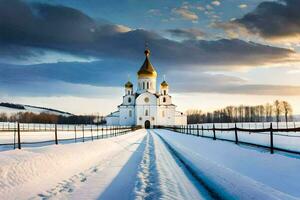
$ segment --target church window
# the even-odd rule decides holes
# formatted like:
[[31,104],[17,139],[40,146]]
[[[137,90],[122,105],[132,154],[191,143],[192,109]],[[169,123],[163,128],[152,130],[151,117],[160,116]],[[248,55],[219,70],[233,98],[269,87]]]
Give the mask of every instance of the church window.
[[140,122],[142,119],[142,117],[139,117]]
[[131,103],[131,98],[128,98],[128,103]]
[[149,89],[149,82],[147,82],[147,89]]
[[163,91],[164,95],[166,95],[166,90]]
[[147,108],[145,111],[145,116],[148,116],[149,114]]
[[129,110],[129,117],[132,117],[132,110]]
[[128,90],[128,95],[130,95],[130,90]]
[[145,82],[143,82],[143,89],[145,89]]
[[166,98],[164,96],[163,98],[163,102],[166,102]]
[[144,99],[145,103],[148,103],[149,102],[149,98],[147,97]]

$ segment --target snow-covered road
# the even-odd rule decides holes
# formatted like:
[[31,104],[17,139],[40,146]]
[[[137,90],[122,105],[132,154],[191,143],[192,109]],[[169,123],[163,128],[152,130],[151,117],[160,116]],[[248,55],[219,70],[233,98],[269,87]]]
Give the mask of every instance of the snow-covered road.
[[298,172],[300,168],[300,159],[277,154],[272,155],[257,149],[247,148],[230,143],[180,134],[164,130],[143,130],[116,137],[84,143],[57,145],[36,148],[25,148],[21,150],[0,152],[0,199],[146,199],[214,199],[218,198],[227,199],[295,199],[300,198],[300,176]]

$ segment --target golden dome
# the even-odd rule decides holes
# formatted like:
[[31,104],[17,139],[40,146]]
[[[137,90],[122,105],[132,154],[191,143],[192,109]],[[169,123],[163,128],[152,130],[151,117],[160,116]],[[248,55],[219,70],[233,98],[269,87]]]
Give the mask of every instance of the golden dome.
[[165,81],[164,81],[161,83],[161,87],[168,87],[168,83]]
[[125,88],[132,88],[133,86],[133,84],[129,81],[125,84]]
[[149,60],[150,50],[148,49],[146,49],[145,52],[144,51],[146,57],[144,62],[137,74],[138,74],[138,78],[155,78],[157,77],[157,73],[155,69],[152,65]]

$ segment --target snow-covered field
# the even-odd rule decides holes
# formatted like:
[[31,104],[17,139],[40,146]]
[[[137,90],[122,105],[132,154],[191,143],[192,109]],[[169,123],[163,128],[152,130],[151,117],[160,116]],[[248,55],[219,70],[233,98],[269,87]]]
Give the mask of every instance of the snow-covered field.
[[[57,125],[57,136],[60,143],[67,143],[74,142],[78,142],[83,141],[83,137],[87,140],[95,139],[100,138],[104,138],[113,133],[111,126],[81,125]],[[39,146],[42,144],[34,144],[36,143],[43,142],[43,146],[44,145],[54,144],[55,138],[55,124],[24,124],[20,123],[20,135],[22,146]],[[0,151],[13,149],[14,142],[17,142],[17,135],[16,131],[17,125],[16,123],[0,123]]]
[[45,113],[57,115],[68,116],[70,116],[70,114],[57,112],[56,111],[52,111],[45,109],[33,107],[31,106],[23,105],[25,109],[21,109],[5,107],[6,106],[0,106],[0,113],[5,113],[9,116],[16,114],[20,112],[31,112],[36,114]]
[[63,144],[31,148],[27,146],[21,150],[0,152],[0,189],[1,199],[212,199],[219,197],[226,199],[294,199],[300,198],[300,172],[300,157],[282,153],[270,154],[264,150],[222,141],[214,141],[210,139],[181,134],[165,130],[146,130],[142,129],[125,135],[91,142]]

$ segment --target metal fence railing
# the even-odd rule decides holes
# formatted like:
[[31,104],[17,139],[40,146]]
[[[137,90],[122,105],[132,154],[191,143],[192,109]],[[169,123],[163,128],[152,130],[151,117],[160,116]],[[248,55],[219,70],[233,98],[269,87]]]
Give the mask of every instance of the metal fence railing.
[[5,123],[1,122],[0,125],[0,150],[16,149],[16,148],[20,149],[24,146],[37,146],[55,144],[63,143],[80,142],[84,142],[89,140],[93,141],[93,140],[106,138],[113,137],[126,134],[127,133],[138,129],[141,127],[133,126],[114,126],[96,125],[78,124],[74,125],[68,124],[38,124],[16,123]]
[[264,128],[242,128],[237,126],[235,123],[233,127],[217,128],[215,124],[212,124],[212,126],[197,124],[198,125],[172,126],[156,126],[153,128],[165,129],[188,135],[194,135],[194,136],[211,138],[214,140],[222,140],[234,142],[237,144],[247,144],[270,149],[271,154],[273,154],[274,150],[278,150],[287,152],[291,153],[300,154],[300,127],[288,128],[274,128],[271,122],[268,127]]

